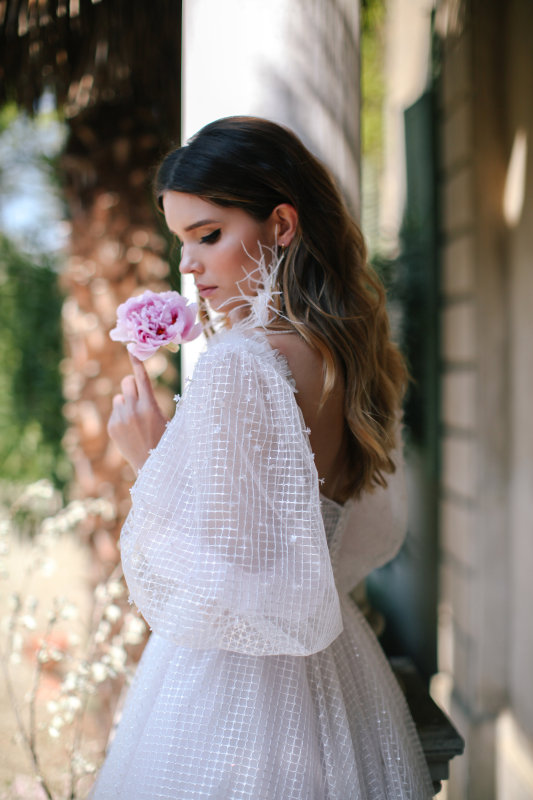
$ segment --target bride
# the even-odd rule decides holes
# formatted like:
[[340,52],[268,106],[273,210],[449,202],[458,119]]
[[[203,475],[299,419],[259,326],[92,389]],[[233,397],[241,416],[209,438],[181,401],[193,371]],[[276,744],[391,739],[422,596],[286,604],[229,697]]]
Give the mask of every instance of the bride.
[[429,775],[407,706],[376,639],[348,594],[370,571],[395,556],[404,535],[404,500],[398,419],[407,371],[390,337],[383,287],[368,265],[361,233],[349,216],[329,173],[290,131],[264,119],[232,117],[213,122],[162,161],[155,183],[157,201],[181,247],[180,271],[195,277],[208,344],[170,424],[161,414],[142,363],[132,358],[133,370],[115,400],[108,431],[138,474],[132,493],[132,508],[121,534],[122,561],[131,597],[152,629],[113,742],[93,790],[93,800],[419,800],[433,796]]

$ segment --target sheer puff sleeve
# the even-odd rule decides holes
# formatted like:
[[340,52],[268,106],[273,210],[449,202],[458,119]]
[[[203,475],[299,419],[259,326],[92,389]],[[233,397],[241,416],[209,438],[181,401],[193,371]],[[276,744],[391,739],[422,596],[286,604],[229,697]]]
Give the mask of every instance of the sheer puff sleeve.
[[131,596],[154,632],[188,647],[226,649],[254,655],[288,654],[305,655],[325,649],[343,628],[320,509],[317,475],[308,439],[292,387],[277,356],[264,341],[230,339],[214,344],[199,360],[194,375],[160,443],[142,469],[132,492],[132,508],[121,534],[122,561]]

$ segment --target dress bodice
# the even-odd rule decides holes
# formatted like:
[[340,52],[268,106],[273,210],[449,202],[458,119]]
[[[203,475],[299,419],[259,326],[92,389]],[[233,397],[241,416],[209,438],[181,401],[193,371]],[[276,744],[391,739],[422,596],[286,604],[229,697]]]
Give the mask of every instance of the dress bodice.
[[343,513],[344,507],[338,503],[320,494],[321,510],[328,546],[331,553],[335,538],[339,537],[339,526]]
[[334,577],[337,578],[337,570],[338,558],[344,530],[344,523],[346,516],[347,508],[322,494],[320,496],[321,515],[323,520],[326,539],[331,560]]
[[338,596],[352,590],[371,570],[392,558],[404,538],[395,479],[387,490],[380,489],[340,505],[319,495],[319,480],[305,420],[295,398],[296,388],[285,359],[271,347],[265,334],[230,330],[216,337],[201,357],[165,434],[140,471],[132,493],[132,508],[121,534],[122,562],[132,598],[155,631],[185,646],[227,648],[256,655],[283,653],[303,655],[324,649],[343,629]]
[[213,341],[199,361],[172,420],[159,443],[142,468],[132,491],[132,508],[121,534],[122,561],[131,596],[155,632],[185,646],[201,648],[217,647],[255,655],[280,654],[306,655],[324,649],[342,630],[340,606],[320,511],[319,484],[306,426],[294,396],[295,387],[284,360],[263,338],[231,330]]

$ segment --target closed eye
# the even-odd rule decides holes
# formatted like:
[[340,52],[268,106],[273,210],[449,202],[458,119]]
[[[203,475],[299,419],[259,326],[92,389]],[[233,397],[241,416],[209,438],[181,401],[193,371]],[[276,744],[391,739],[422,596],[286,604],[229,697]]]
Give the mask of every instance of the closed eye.
[[221,229],[216,229],[210,233],[205,235],[206,236],[201,237],[200,242],[202,244],[213,244],[217,242],[220,237],[221,233]]

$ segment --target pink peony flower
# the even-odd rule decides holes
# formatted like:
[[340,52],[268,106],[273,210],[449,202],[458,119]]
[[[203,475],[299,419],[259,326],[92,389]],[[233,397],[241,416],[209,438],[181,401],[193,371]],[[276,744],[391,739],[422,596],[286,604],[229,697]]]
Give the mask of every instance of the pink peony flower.
[[131,298],[117,308],[117,326],[110,331],[110,338],[115,341],[128,342],[127,349],[142,362],[155,353],[160,346],[169,346],[176,348],[181,343],[193,340],[203,331],[200,323],[195,323],[197,311],[197,303],[188,304],[186,299],[177,292],[171,291],[157,293],[147,290],[143,294]]

